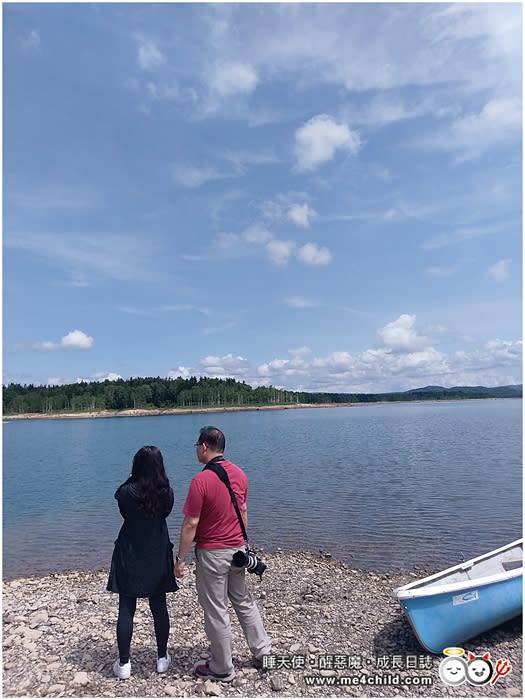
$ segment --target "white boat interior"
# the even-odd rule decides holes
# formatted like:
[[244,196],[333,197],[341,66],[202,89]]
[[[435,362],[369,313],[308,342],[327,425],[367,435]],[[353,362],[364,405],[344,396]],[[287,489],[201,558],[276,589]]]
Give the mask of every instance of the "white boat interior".
[[428,588],[450,584],[472,581],[516,570],[523,567],[523,540],[518,540],[502,548],[464,562],[446,570],[403,587],[412,589],[421,588]]

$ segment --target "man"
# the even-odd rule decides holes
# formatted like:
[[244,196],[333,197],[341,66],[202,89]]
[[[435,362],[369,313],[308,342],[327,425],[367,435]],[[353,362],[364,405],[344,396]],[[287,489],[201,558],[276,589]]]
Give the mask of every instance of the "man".
[[[196,582],[199,602],[203,608],[206,634],[210,643],[211,657],[206,661],[198,662],[193,670],[198,677],[227,682],[233,680],[235,673],[232,661],[232,638],[228,602],[229,598],[237,615],[252,654],[254,667],[262,667],[262,656],[271,654],[271,641],[264,628],[257,605],[247,587],[245,568],[232,565],[232,558],[235,552],[246,547],[240,524],[227,487],[213,471],[205,468],[192,479],[187,497],[183,508],[184,520],[181,528],[179,550],[176,557],[175,576],[182,579],[185,569],[184,559],[195,540]],[[219,429],[209,426],[201,429],[195,448],[199,462],[205,465],[217,462],[225,469],[231,484],[245,527],[248,523],[247,509],[248,480],[245,473],[237,466],[224,458],[225,437]]]

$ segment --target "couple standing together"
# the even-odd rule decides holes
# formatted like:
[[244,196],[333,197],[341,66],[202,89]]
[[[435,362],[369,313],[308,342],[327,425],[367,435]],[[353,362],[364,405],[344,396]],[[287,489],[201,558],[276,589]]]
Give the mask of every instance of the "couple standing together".
[[173,507],[174,498],[159,449],[153,446],[144,446],[134,456],[131,476],[117,490],[115,495],[124,522],[115,543],[107,589],[120,595],[117,625],[117,640],[119,655],[113,666],[113,672],[119,679],[128,679],[131,672],[130,649],[137,598],[148,598],[153,620],[158,652],[157,673],[167,672],[171,660],[167,647],[170,626],[165,593],[178,590],[175,578],[183,578],[185,570],[185,559],[193,542],[195,543],[197,597],[204,613],[205,629],[210,645],[211,654],[208,660],[198,662],[193,669],[197,677],[229,682],[235,675],[232,659],[232,642],[228,600],[232,603],[244,633],[256,667],[262,666],[262,657],[271,653],[271,641],[264,628],[258,608],[246,584],[245,569],[231,564],[234,553],[246,545],[239,520],[227,487],[208,465],[218,463],[226,471],[246,529],[248,480],[241,468],[224,458],[225,437],[219,429],[210,426],[201,429],[195,448],[198,460],[206,467],[192,479],[184,506],[178,553],[174,560],[166,520]]

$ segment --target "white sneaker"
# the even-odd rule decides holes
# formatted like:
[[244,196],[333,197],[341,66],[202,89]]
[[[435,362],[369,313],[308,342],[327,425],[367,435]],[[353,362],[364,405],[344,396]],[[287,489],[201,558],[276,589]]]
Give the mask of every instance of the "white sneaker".
[[168,670],[171,660],[171,658],[168,652],[167,652],[165,657],[158,658],[157,663],[157,673],[164,673]]
[[129,679],[131,671],[131,662],[129,661],[125,664],[121,665],[119,659],[117,658],[113,665],[113,671],[115,676],[120,679],[124,680]]

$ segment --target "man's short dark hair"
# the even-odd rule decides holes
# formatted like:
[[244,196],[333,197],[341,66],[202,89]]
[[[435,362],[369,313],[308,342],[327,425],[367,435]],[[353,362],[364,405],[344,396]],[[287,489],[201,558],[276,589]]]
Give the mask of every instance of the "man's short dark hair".
[[225,446],[225,437],[221,430],[212,426],[208,426],[201,428],[198,443],[205,443],[212,450],[218,452],[224,452]]

